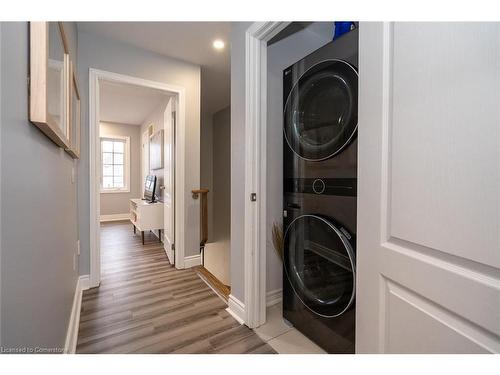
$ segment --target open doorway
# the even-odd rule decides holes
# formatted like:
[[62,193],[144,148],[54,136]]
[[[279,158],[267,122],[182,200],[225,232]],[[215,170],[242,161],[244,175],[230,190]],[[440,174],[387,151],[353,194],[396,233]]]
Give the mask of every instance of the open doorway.
[[231,250],[230,245],[231,187],[230,181],[231,137],[230,106],[226,107],[213,113],[207,113],[202,117],[200,162],[201,168],[200,182],[201,186],[209,190],[208,195],[208,240],[204,247],[202,266],[199,271],[202,278],[211,285],[213,289],[227,301],[231,290],[230,265]]
[[[184,92],[182,88],[91,69],[90,99],[91,103],[90,133],[91,137],[91,185],[94,189],[91,195],[91,287],[98,286],[101,279],[101,263],[112,258],[112,253],[102,253],[102,246],[111,245],[126,238],[144,245],[154,243],[166,251],[169,263],[183,269],[182,236],[175,236],[183,227],[182,215],[184,206],[182,190],[174,199],[175,186],[184,182],[182,173],[183,148],[174,146],[183,135],[183,129],[174,129],[184,125],[183,100]],[[175,257],[175,238],[181,240],[177,250],[181,257]],[[174,210],[177,204],[181,209]]]

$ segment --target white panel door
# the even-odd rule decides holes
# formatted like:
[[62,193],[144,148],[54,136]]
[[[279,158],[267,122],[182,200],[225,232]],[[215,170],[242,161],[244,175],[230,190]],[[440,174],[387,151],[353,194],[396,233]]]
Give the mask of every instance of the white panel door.
[[175,122],[174,97],[167,104],[164,114],[164,189],[163,193],[164,207],[164,247],[170,262],[173,264],[175,263],[174,251],[175,235],[175,203],[174,199],[175,191]]
[[361,23],[360,28],[359,147],[356,350],[361,353],[467,353],[500,352],[500,23]]

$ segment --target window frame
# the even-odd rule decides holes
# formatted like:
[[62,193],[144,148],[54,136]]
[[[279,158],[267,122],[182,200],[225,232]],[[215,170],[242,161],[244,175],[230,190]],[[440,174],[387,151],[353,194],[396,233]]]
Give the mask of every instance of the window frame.
[[[100,148],[100,193],[130,193],[130,173],[131,169],[130,156],[130,136],[108,135],[101,135],[99,144]],[[103,140],[114,141],[124,141],[124,170],[123,168],[124,188],[103,188],[103,171],[102,144]]]

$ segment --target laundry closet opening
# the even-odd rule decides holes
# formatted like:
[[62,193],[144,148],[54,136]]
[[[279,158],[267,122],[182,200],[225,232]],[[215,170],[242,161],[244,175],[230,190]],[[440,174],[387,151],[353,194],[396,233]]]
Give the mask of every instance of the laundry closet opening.
[[[266,300],[268,320],[283,319],[329,353],[353,353],[355,333],[356,226],[357,148],[356,134],[358,123],[358,30],[355,22],[345,22],[347,29],[345,33],[340,33],[340,22],[293,22],[269,41],[267,51],[267,189],[266,226],[267,231],[266,274]],[[281,255],[277,248],[277,243],[281,243]],[[281,232],[281,238],[277,238],[276,231]]]

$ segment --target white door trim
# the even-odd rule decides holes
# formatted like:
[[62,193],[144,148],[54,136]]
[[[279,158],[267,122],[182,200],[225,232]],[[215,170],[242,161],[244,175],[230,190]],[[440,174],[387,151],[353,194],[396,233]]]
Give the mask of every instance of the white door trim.
[[[245,149],[245,195],[244,270],[244,291],[245,323],[251,328],[260,326],[266,319],[266,250],[267,246],[266,233],[267,222],[266,217],[266,149],[267,141],[266,137],[267,99],[267,42],[274,36],[286,27],[291,22],[256,22],[251,25],[246,32],[245,45]],[[256,193],[257,199],[254,203],[249,199],[252,193]]]
[[99,138],[99,81],[106,81],[124,83],[166,91],[177,96],[178,100],[178,125],[176,135],[176,174],[175,178],[176,190],[176,205],[177,209],[175,213],[176,227],[176,268],[184,268],[184,240],[185,196],[185,176],[184,172],[185,166],[185,91],[183,87],[100,70],[89,68],[89,130],[90,190],[90,287],[97,287],[100,283],[100,181],[99,171],[100,169]]

